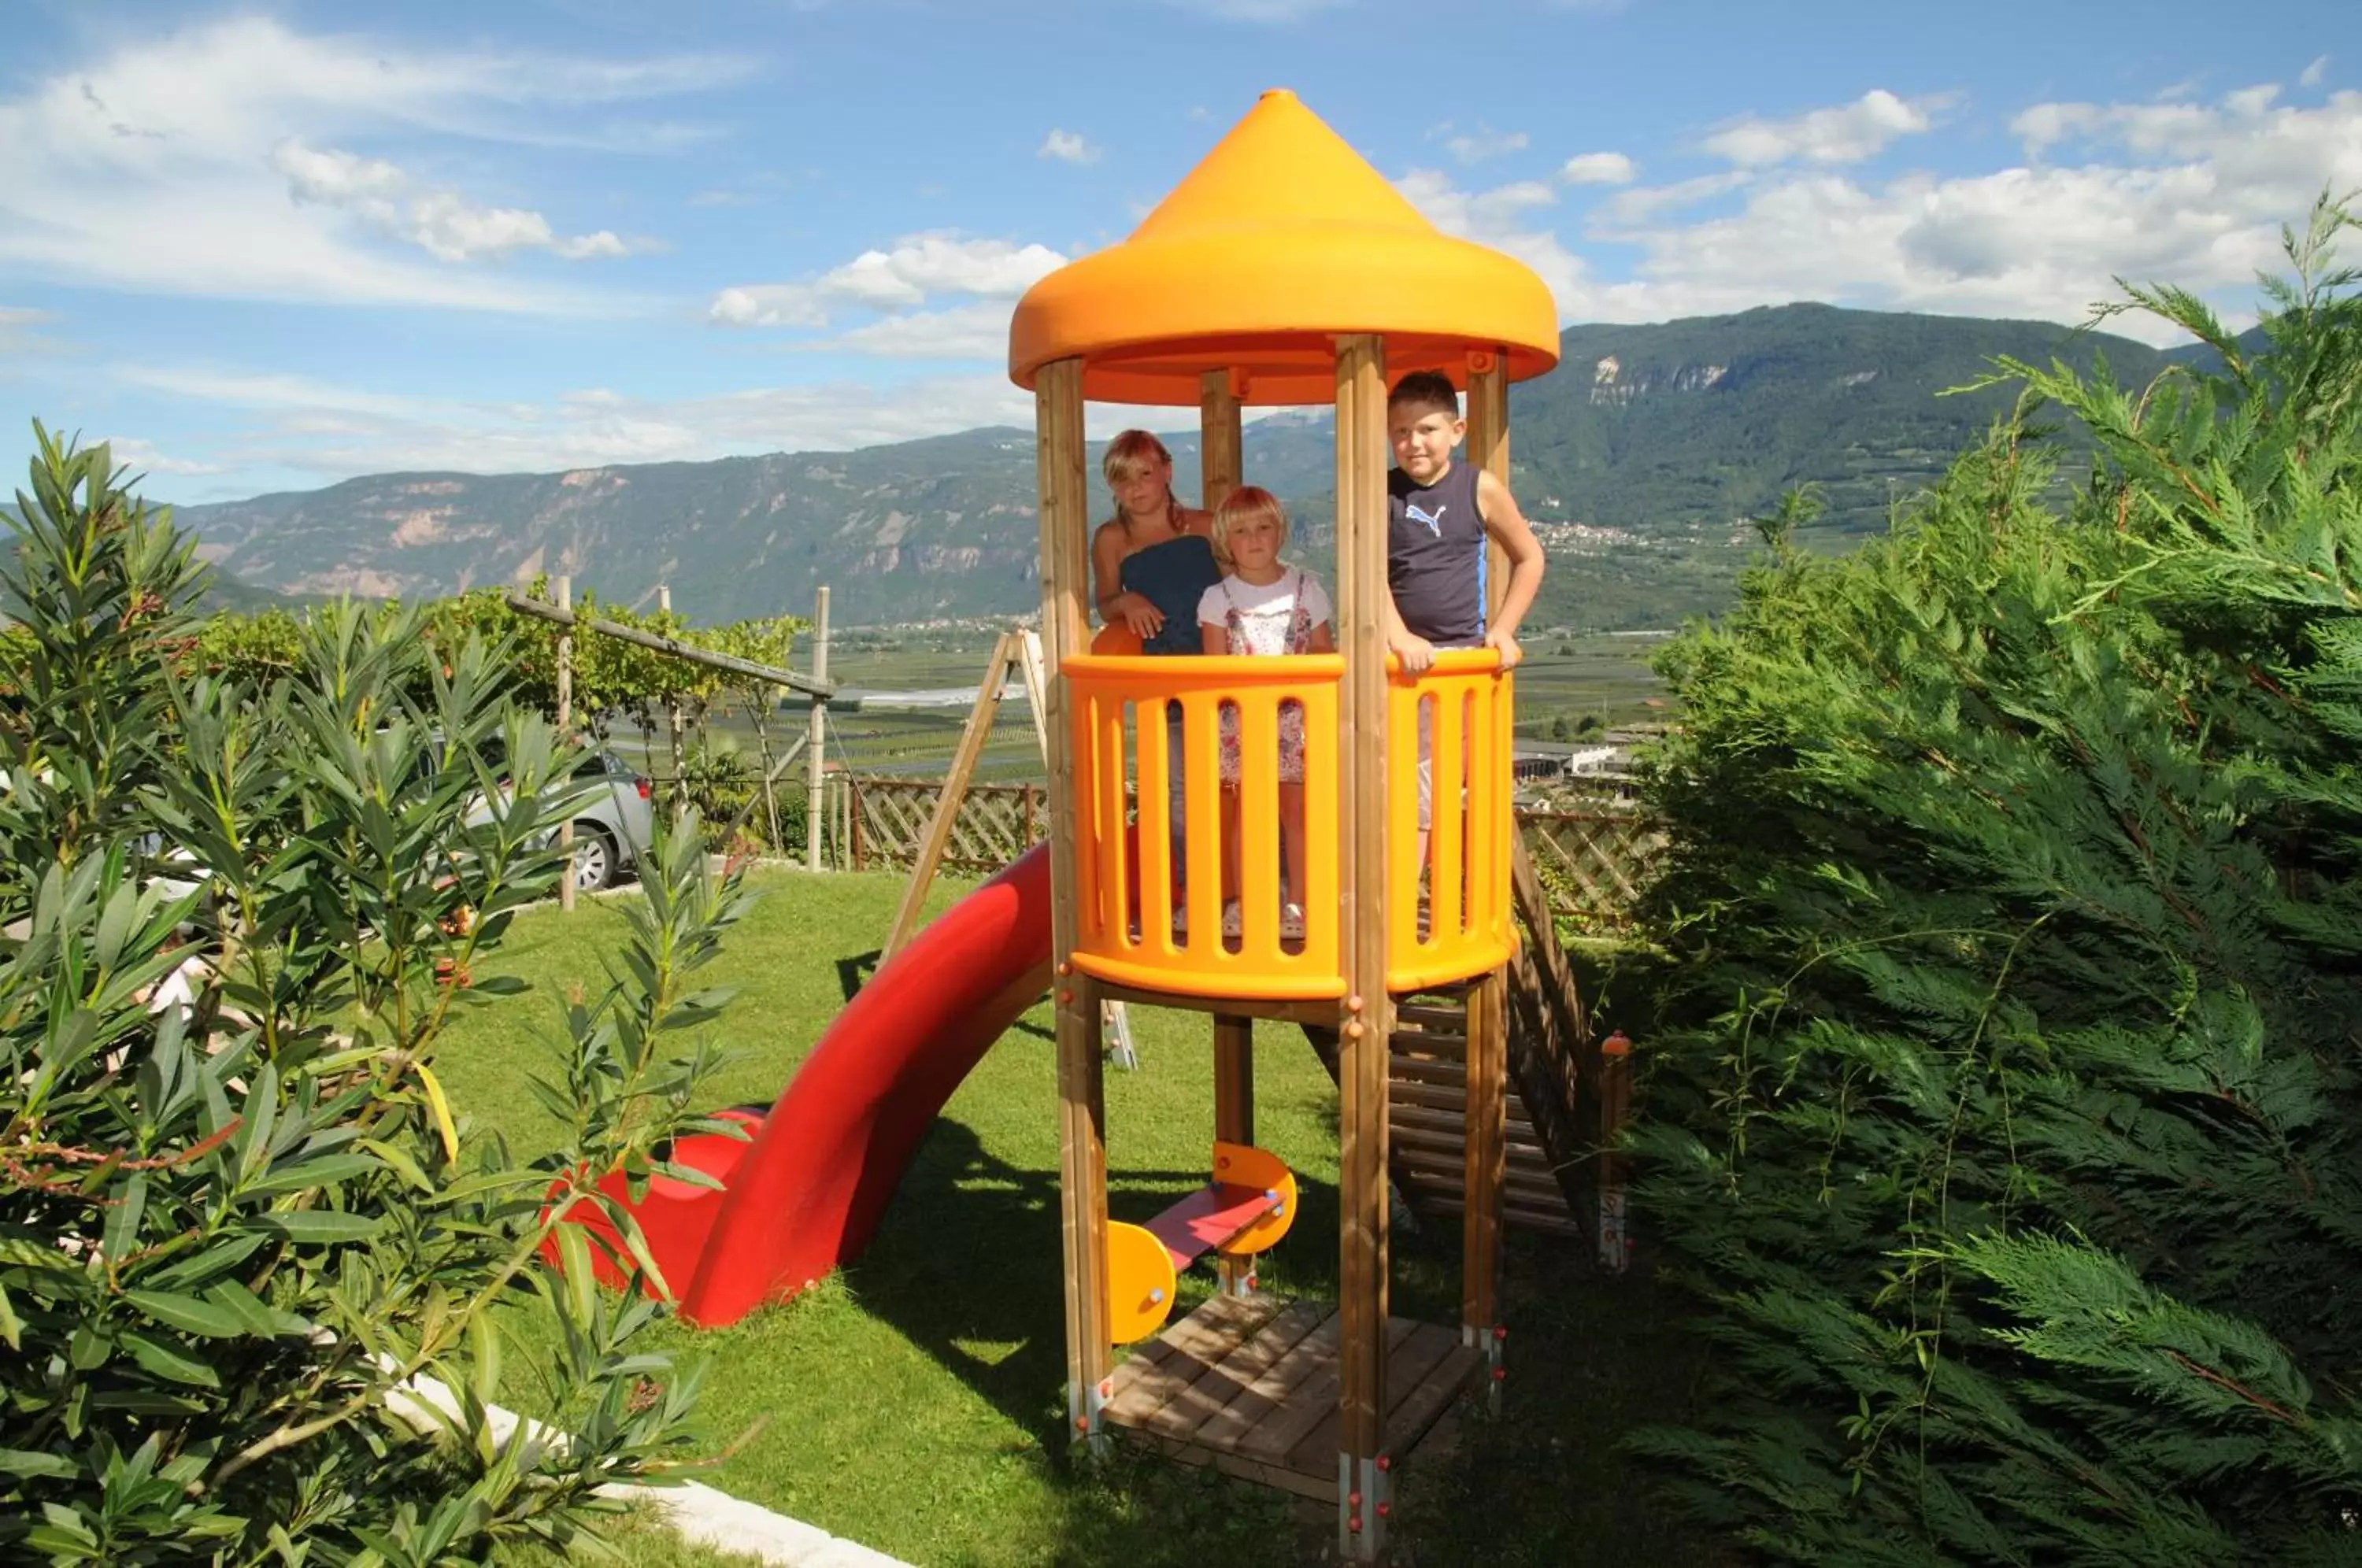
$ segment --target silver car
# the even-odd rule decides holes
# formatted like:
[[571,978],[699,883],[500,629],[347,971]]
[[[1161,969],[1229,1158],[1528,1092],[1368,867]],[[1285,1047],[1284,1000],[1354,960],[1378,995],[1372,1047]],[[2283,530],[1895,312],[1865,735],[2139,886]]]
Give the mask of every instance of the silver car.
[[[575,812],[573,873],[578,890],[595,891],[613,886],[624,872],[634,870],[653,838],[652,782],[614,752],[597,746],[579,758],[574,772],[575,787],[587,790],[587,797]],[[504,761],[504,745],[496,736],[484,743],[481,755],[490,766],[498,770]],[[593,781],[604,782],[604,789],[593,787]]]
[[578,890],[595,891],[611,886],[624,871],[634,870],[653,838],[652,781],[614,753],[602,747],[588,753],[575,769],[577,780],[605,779],[606,790],[596,793],[575,813],[573,873]]

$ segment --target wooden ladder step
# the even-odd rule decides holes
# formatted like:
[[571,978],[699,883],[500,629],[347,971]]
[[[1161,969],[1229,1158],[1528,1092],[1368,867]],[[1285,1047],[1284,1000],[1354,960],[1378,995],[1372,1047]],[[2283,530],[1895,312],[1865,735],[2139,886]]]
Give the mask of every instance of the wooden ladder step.
[[[1390,1124],[1396,1132],[1421,1132],[1459,1137],[1464,1131],[1464,1103],[1449,1109],[1410,1105],[1396,1101],[1391,1109]],[[1521,1113],[1513,1098],[1506,1120],[1509,1141],[1544,1146],[1532,1122]]]
[[[1585,1233],[1562,1205],[1553,1211],[1504,1202],[1504,1220],[1513,1226],[1556,1235],[1580,1238]],[[1419,1198],[1423,1210],[1441,1215],[1459,1215],[1463,1207],[1456,1194],[1448,1196],[1437,1192]]]
[[1390,1056],[1393,1060],[1430,1061],[1464,1063],[1467,1055],[1464,1038],[1455,1035],[1449,1036],[1397,1032],[1390,1039]]
[[[1390,1133],[1392,1146],[1408,1157],[1416,1152],[1458,1159],[1464,1151],[1464,1139],[1455,1132],[1396,1127]],[[1547,1152],[1536,1143],[1519,1139],[1513,1135],[1507,1144],[1507,1156],[1512,1166],[1523,1159],[1532,1161],[1546,1170],[1551,1165]]]
[[[1564,1209],[1564,1196],[1547,1166],[1511,1166],[1505,1173],[1506,1193],[1516,1200]],[[1440,1188],[1446,1196],[1460,1197],[1465,1167],[1462,1160],[1432,1161],[1421,1158],[1405,1160],[1404,1168],[1412,1182],[1412,1196],[1417,1197],[1418,1187]]]
[[1396,1080],[1434,1084],[1446,1087],[1463,1088],[1466,1080],[1465,1063],[1447,1059],[1409,1057],[1396,1055],[1390,1060],[1389,1076]]
[[1448,1113],[1456,1118],[1464,1114],[1465,1098],[1464,1091],[1456,1087],[1392,1080],[1387,1088],[1392,1105],[1416,1107]]

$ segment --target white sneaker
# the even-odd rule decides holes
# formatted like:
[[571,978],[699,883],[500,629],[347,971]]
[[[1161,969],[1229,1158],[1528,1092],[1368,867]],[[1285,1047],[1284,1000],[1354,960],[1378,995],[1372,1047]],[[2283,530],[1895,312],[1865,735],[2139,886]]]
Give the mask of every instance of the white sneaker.
[[1306,934],[1306,922],[1304,910],[1300,904],[1291,901],[1284,905],[1280,921],[1280,936],[1283,941],[1303,941]]
[[1222,932],[1225,937],[1240,937],[1242,933],[1242,918],[1240,905],[1235,900],[1225,904],[1222,916]]

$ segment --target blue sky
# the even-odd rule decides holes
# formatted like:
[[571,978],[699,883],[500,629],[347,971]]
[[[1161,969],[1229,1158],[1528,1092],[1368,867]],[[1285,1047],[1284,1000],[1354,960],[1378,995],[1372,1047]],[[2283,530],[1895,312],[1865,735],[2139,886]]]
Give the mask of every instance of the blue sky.
[[397,469],[533,469],[850,446],[1031,417],[999,363],[1014,297],[1059,261],[1120,239],[1266,86],[1290,86],[1444,227],[1510,249],[1542,273],[1566,321],[1655,321],[1788,300],[2078,321],[2117,273],[2193,285],[2235,316],[2253,310],[2252,275],[2323,186],[2362,187],[2362,59],[2341,0],[2246,6],[2050,4],[1735,0],[602,0],[251,5],[17,0],[0,76],[0,420],[26,444],[30,418],[115,440],[169,499],[212,500]]

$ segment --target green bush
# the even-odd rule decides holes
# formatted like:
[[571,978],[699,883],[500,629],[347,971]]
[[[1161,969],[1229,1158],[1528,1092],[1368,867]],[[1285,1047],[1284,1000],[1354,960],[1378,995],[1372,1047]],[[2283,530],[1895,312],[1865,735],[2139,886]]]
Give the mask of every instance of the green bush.
[[[550,840],[573,758],[506,694],[510,649],[479,636],[429,653],[418,612],[323,611],[308,618],[268,686],[184,673],[201,576],[185,538],[131,502],[105,447],[82,449],[39,437],[6,586],[23,621],[3,652],[9,699],[0,709],[0,1559],[53,1563],[441,1564],[482,1562],[503,1540],[579,1540],[604,1482],[661,1476],[682,1458],[697,1382],[643,1344],[657,1305],[597,1290],[585,1231],[553,1219],[606,1169],[646,1178],[712,1064],[712,997],[690,983],[743,904],[734,883],[710,878],[693,830],[658,845],[614,982],[568,1006],[544,1096],[568,1131],[560,1152],[521,1165],[496,1141],[467,1138],[433,1071],[436,1043],[454,1009],[502,1005],[512,986],[467,984],[469,967],[559,875]],[[484,1408],[508,1357],[500,1309],[528,1301],[556,1327],[531,1354],[565,1437],[496,1436]],[[403,1386],[421,1375],[449,1386],[456,1414],[403,1414]],[[500,790],[481,753],[498,736],[514,789]],[[646,1249],[623,1213],[624,1268]],[[151,993],[177,970],[187,994]]]
[[[2132,304],[2190,327],[2221,357],[2131,391],[2058,367],[2002,366],[2027,392],[2019,412],[1884,538],[1838,562],[1782,551],[1753,572],[1726,624],[1687,634],[1662,659],[1686,720],[1651,762],[1650,797],[1675,845],[1651,914],[1672,961],[1649,1070],[1642,1211],[1722,1347],[1704,1417],[1647,1438],[1690,1504],[1771,1556],[1812,1563],[2352,1562],[2362,1556],[2362,318],[2352,274],[2330,264],[2346,215],[2327,202],[2290,246],[2296,281],[2275,285],[2268,349],[2254,358],[2187,293],[2134,290]],[[2034,421],[2047,403],[2090,433],[2102,464],[2064,516],[2039,503],[2052,469]]]

